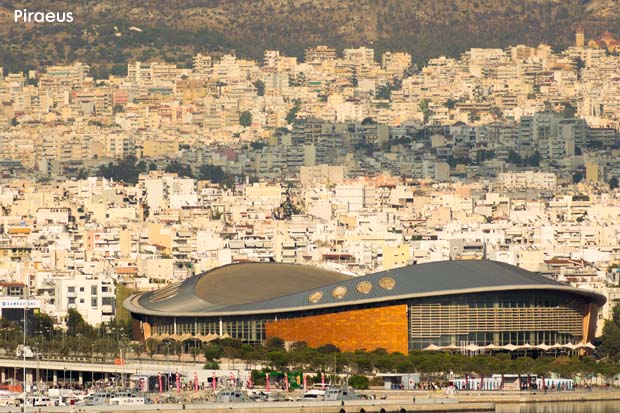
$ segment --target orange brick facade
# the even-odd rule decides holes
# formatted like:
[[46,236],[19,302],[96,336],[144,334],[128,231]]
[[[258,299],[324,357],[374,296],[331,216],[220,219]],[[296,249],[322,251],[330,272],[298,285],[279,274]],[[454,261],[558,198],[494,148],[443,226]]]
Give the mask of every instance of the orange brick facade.
[[355,310],[336,313],[282,320],[266,323],[266,338],[278,337],[286,341],[306,341],[310,347],[317,347],[328,344],[332,344],[338,347],[342,351],[353,351],[359,349],[370,351],[379,348],[383,348],[390,352],[408,353],[408,321],[406,304],[387,307]]

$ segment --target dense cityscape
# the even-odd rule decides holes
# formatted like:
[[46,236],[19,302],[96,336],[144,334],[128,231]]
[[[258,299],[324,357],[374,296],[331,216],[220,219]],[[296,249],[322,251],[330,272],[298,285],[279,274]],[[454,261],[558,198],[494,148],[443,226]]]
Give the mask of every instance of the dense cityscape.
[[[563,284],[593,295],[576,299],[573,332],[537,337],[536,356],[553,350],[567,356],[583,355],[599,344],[608,320],[620,321],[614,307],[620,300],[620,41],[608,32],[589,40],[579,27],[572,47],[557,51],[546,45],[470,50],[455,58],[440,56],[417,68],[408,52],[388,51],[378,56],[368,47],[339,50],[321,45],[306,49],[302,60],[267,49],[261,62],[221,53],[194,55],[192,68],[169,62],[133,62],[115,67],[107,78],[93,78],[89,66],[79,62],[17,73],[0,72],[0,280],[3,317],[22,322],[26,307],[50,317],[47,330],[36,324],[22,333],[38,337],[41,348],[47,331],[49,352],[67,331],[95,340],[98,334],[147,341],[125,348],[129,352],[170,353],[170,347],[148,349],[149,341],[237,339],[259,347],[273,330],[294,336],[290,326],[257,316],[250,330],[219,319],[219,325],[201,324],[189,303],[169,324],[147,304],[172,299],[191,277],[231,264],[264,263],[297,264],[325,272],[324,284],[346,282],[332,274],[359,276],[387,273],[374,284],[367,281],[330,291],[333,299],[339,300],[355,289],[362,297],[381,288],[386,293],[405,282],[401,269],[448,261],[488,260],[508,264]],[[341,350],[422,350],[463,350],[476,355],[482,350],[520,350],[526,357],[535,336],[470,336],[445,333],[438,339],[404,338],[401,342],[368,348],[340,343]],[[331,294],[329,290],[312,293],[303,304],[319,304]],[[122,361],[123,353],[106,350],[106,341],[96,342],[99,355],[109,352]],[[345,371],[346,360],[334,357],[333,373]],[[511,272],[506,275],[514,285],[531,286]],[[285,370],[290,363],[269,359],[270,366]],[[612,360],[620,354],[608,344],[603,347]],[[140,292],[151,301],[124,301]],[[311,317],[337,317],[312,308]],[[560,308],[560,304],[531,302],[531,306]],[[76,311],[88,325],[76,329]],[[184,328],[180,318],[189,315],[196,318]],[[599,312],[580,309],[602,302]],[[282,289],[277,293],[286,298],[298,291]],[[245,311],[249,300],[231,303]],[[604,375],[613,377],[614,369],[605,364]],[[322,359],[315,367],[326,371],[328,362]],[[265,304],[281,296],[264,294]],[[320,288],[318,281],[299,291]],[[177,353],[193,353],[188,344]],[[493,304],[496,309],[505,305],[503,298]],[[398,359],[386,368],[396,370]],[[403,370],[416,368],[412,360]]]

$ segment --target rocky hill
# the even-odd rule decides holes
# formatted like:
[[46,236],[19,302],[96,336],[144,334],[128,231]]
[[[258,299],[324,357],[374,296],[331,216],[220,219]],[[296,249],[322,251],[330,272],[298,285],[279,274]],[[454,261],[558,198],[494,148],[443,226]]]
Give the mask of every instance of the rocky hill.
[[[0,65],[13,70],[53,63],[64,63],[78,59],[90,63],[102,74],[107,70],[118,71],[130,59],[148,60],[155,58],[191,64],[191,55],[199,51],[224,52],[234,49],[239,56],[260,57],[265,48],[280,49],[291,55],[302,56],[304,48],[310,45],[327,44],[338,48],[371,44],[379,53],[386,49],[411,51],[417,63],[441,54],[454,55],[470,47],[501,47],[521,43],[535,45],[543,41],[559,48],[573,43],[575,27],[582,24],[588,38],[600,35],[603,31],[620,32],[617,0],[283,0],[45,0],[13,1],[0,0]],[[52,24],[19,24],[13,22],[13,11],[16,7],[34,11],[72,11],[75,17],[74,23]]]

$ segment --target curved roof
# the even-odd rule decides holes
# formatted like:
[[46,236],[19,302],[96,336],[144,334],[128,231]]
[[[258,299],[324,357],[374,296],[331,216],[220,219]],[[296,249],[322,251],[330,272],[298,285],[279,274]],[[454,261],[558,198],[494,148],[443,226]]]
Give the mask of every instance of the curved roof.
[[[323,271],[312,267],[291,266],[296,270],[289,273],[287,280],[294,284],[289,292],[281,295],[274,294],[269,298],[252,301],[248,300],[224,303],[207,307],[196,305],[197,294],[208,294],[208,290],[201,292],[188,292],[182,295],[187,298],[179,307],[167,303],[163,305],[152,299],[145,301],[143,295],[133,296],[125,301],[124,306],[133,313],[156,315],[203,316],[262,314],[352,305],[420,297],[495,291],[528,290],[544,290],[561,291],[581,296],[599,305],[604,304],[606,300],[604,296],[590,291],[571,287],[540,275],[509,264],[486,260],[473,260],[471,261],[442,261],[410,266],[353,278],[344,276],[337,280],[331,280],[319,285],[319,279],[311,286],[303,282],[303,278],[316,271]],[[241,283],[244,278],[252,289],[266,287],[254,282],[260,278],[252,278],[250,273],[246,276],[243,268],[239,268],[238,276]],[[149,298],[162,293],[160,290],[149,294]],[[296,271],[306,270],[305,275]],[[239,265],[234,265],[226,268],[233,268]]]
[[143,310],[159,312],[163,315],[185,312],[203,313],[215,311],[224,307],[259,302],[336,282],[347,280],[352,277],[336,272],[300,265],[273,263],[243,263],[222,266],[185,280],[179,283],[169,285],[159,290],[133,296],[126,302],[125,307],[133,311],[141,313],[138,309],[134,310],[134,306]]

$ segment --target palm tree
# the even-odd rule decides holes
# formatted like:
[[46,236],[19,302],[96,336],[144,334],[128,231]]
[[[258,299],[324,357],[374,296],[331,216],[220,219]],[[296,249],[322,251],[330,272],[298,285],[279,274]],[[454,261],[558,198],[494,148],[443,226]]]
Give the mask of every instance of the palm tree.
[[160,344],[159,340],[152,338],[150,338],[146,340],[146,349],[151,359],[155,356],[154,355],[158,353],[158,348]]

